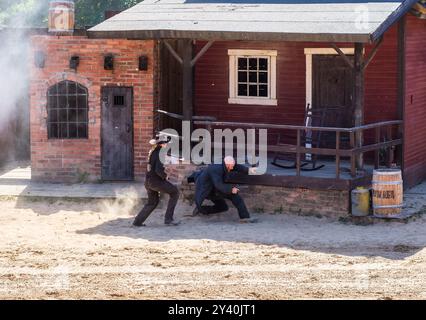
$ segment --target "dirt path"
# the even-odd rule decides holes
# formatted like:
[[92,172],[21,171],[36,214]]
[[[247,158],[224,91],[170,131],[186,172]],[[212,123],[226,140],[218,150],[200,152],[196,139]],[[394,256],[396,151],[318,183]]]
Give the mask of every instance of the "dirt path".
[[131,228],[132,217],[138,208],[132,203],[89,203],[51,202],[0,201],[0,299],[25,298],[59,299],[64,298],[136,299],[193,298],[220,299],[224,298],[275,299],[323,298],[426,299],[426,220],[424,216],[408,223],[383,223],[367,226],[349,225],[317,218],[282,215],[259,215],[261,223],[242,225],[237,223],[236,212],[210,217],[181,217],[187,208],[180,208],[176,215],[184,221],[179,227],[163,227],[161,210],[153,213],[147,228]]

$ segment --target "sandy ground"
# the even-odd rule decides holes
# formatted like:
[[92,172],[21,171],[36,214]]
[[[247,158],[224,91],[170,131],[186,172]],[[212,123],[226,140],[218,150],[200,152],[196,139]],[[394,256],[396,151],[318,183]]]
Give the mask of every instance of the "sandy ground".
[[260,220],[259,224],[239,224],[235,211],[209,217],[183,217],[189,208],[180,207],[175,216],[183,221],[179,227],[163,227],[163,210],[156,210],[148,221],[148,227],[140,228],[130,227],[134,214],[140,206],[130,201],[88,203],[15,200],[0,200],[0,298],[5,299],[167,299],[304,299],[309,298],[426,299],[426,217],[421,215],[408,223],[393,222],[362,226],[341,223],[323,218],[265,214],[257,215]]

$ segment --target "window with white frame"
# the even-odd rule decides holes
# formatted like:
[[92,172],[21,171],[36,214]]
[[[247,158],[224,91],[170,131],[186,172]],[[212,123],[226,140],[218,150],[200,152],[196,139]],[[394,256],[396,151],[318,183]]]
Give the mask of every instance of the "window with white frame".
[[273,50],[228,50],[229,60],[229,97],[228,102],[232,104],[273,105],[277,105],[276,92],[276,61],[277,51]]

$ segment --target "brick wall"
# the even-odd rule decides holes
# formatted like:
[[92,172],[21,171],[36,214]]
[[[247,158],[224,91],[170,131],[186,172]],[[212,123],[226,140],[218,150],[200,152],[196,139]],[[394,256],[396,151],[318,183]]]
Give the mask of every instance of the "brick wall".
[[[291,188],[275,186],[247,185],[239,185],[241,193],[250,212],[255,213],[270,213],[277,214],[288,213],[301,215],[324,216],[332,218],[345,217],[349,215],[350,211],[350,196],[349,191],[331,190],[320,190],[300,188]],[[180,189],[181,197],[184,203],[194,206],[195,185],[187,183],[186,178],[193,172],[202,167],[191,164],[178,163],[166,165],[166,170],[172,183],[177,183]]]
[[[153,112],[155,91],[154,64],[155,41],[137,41],[105,39],[89,39],[84,36],[67,36],[57,37],[45,35],[32,36],[32,51],[44,51],[47,57],[44,69],[39,69],[34,66],[34,61],[31,61],[31,146],[32,176],[33,180],[58,182],[71,181],[77,181],[84,177],[91,181],[95,181],[101,178],[101,90],[102,86],[120,86],[133,87],[134,97],[134,157],[135,179],[142,179],[146,166],[146,159],[150,147],[146,142],[152,137],[153,127]],[[89,139],[48,139],[46,122],[47,116],[47,102],[46,95],[49,87],[62,80],[70,80],[80,83],[88,89],[89,97]],[[111,52],[114,56],[114,70],[103,70],[103,55]],[[138,58],[141,54],[148,56],[149,66],[148,71],[138,71]],[[69,60],[72,55],[79,55],[80,63],[76,72],[69,68]]]
[[[349,201],[349,192],[336,190],[319,190],[299,188],[291,188],[271,186],[240,185],[241,195],[245,201],[247,207],[251,213],[294,214],[312,216],[324,216],[332,218],[344,217],[348,216],[350,212]],[[180,187],[182,200],[190,205],[194,205],[195,184],[187,184],[184,180]]]

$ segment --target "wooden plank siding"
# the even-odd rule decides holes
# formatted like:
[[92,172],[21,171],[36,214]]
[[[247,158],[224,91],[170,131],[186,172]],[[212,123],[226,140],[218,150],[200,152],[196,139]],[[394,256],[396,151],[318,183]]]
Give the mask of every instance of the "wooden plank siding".
[[[253,122],[262,123],[302,125],[304,120],[306,99],[306,58],[304,48],[331,48],[331,43],[295,42],[278,42],[218,41],[208,50],[195,66],[195,96],[194,115],[215,116],[220,121]],[[229,64],[228,49],[242,49],[277,50],[277,106],[269,106],[228,104],[229,86]],[[397,26],[393,26],[385,35],[383,42],[374,58],[366,69],[365,80],[365,111],[364,118],[365,124],[389,120],[397,120],[398,69],[397,64],[398,59],[397,50]],[[373,142],[375,137],[375,132],[365,131],[365,140]],[[195,47],[197,53],[206,42],[197,40]],[[354,48],[354,43],[338,44],[339,48]],[[375,45],[365,45],[365,55],[367,56]],[[367,159],[371,161],[373,154],[366,154]],[[272,135],[268,139],[274,140],[275,136],[271,130]]]
[[[195,76],[195,114],[215,116],[221,121],[233,121],[256,122],[279,124],[292,124],[299,125],[303,123],[305,104],[306,60],[304,52],[304,48],[317,48],[332,47],[327,43],[281,42],[249,42],[245,41],[233,42],[218,41],[209,49],[196,65]],[[228,104],[229,80],[228,49],[265,49],[278,51],[277,62],[277,92],[278,106],[268,106]],[[365,113],[365,123],[397,119],[396,107],[397,103],[397,27],[392,27],[386,34],[382,45],[377,54],[368,67],[366,72]],[[198,52],[206,42],[197,41],[195,51]],[[354,44],[339,44],[340,48],[347,47],[352,48]],[[366,48],[366,55],[374,47],[369,45]]]
[[406,25],[406,51],[405,58],[406,62],[405,77],[405,105],[404,116],[405,130],[404,157],[404,180],[405,186],[410,187],[426,179],[426,20],[422,20],[408,14]]

